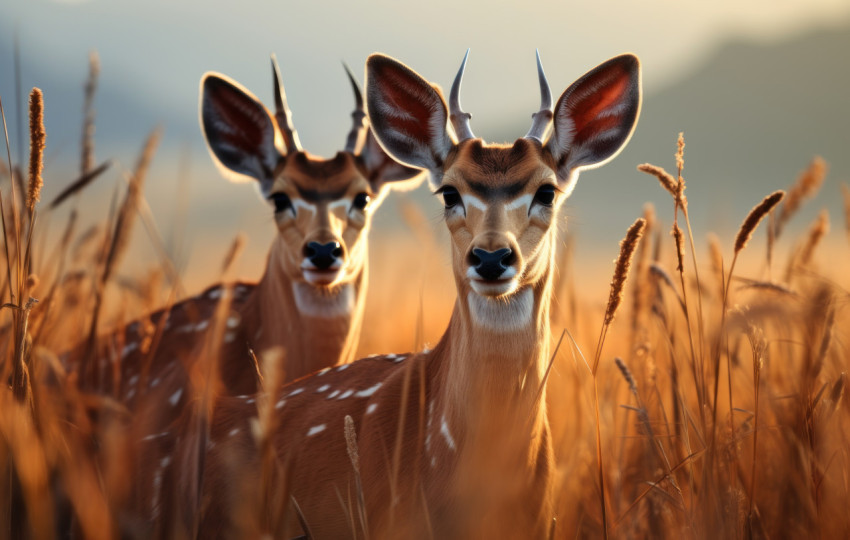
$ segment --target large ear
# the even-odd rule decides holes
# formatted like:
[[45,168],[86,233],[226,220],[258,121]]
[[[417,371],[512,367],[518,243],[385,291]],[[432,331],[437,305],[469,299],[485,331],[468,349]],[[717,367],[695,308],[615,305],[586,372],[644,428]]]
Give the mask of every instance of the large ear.
[[560,97],[554,111],[553,132],[546,146],[555,158],[558,165],[558,175],[561,182],[567,184],[574,182],[580,170],[598,167],[610,160],[623,148],[631,136],[638,118],[641,101],[640,63],[636,55],[626,54],[611,59],[588,72],[569,87]]
[[447,129],[448,112],[446,104],[441,94],[429,83],[407,66],[389,57],[374,53],[367,59],[367,109],[372,131],[386,152],[394,159],[404,164],[432,172],[432,183],[438,183],[443,164],[454,143]]
[[246,176],[257,180],[264,198],[268,196],[273,182],[274,171],[281,157],[278,147],[282,142],[282,138],[270,113],[252,93],[226,76],[214,73],[207,73],[201,78],[200,99],[200,119],[202,131],[210,151],[219,167],[226,176],[236,181],[244,181]]
[[367,177],[372,187],[373,191],[377,192],[386,186],[396,189],[406,190],[416,188],[424,176],[424,172],[420,169],[406,166],[392,159],[383,149],[375,137],[371,129],[367,129],[367,133],[360,155],[367,173]]

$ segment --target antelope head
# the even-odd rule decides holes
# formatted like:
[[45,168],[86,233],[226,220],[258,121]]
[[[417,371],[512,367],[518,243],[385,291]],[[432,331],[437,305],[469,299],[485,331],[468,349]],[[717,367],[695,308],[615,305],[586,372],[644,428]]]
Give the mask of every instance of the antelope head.
[[320,289],[334,287],[352,280],[360,274],[366,261],[366,238],[372,214],[380,203],[389,185],[414,178],[420,171],[403,166],[390,159],[373,138],[366,123],[362,96],[357,82],[346,67],[356,100],[356,108],[352,115],[354,122],[344,149],[329,159],[314,156],[303,150],[292,123],[276,61],[272,58],[276,111],[273,115],[252,93],[230,78],[210,71],[202,77],[200,88],[200,122],[209,151],[222,172],[234,181],[253,180],[257,182],[261,195],[273,209],[282,249],[274,250],[269,264],[279,264],[292,282],[305,284]]
[[[572,191],[580,172],[607,163],[622,149],[631,136],[639,114],[641,93],[639,60],[630,54],[614,57],[585,74],[563,92],[553,109],[551,95],[538,55],[537,62],[542,104],[527,135],[511,144],[487,144],[472,134],[469,115],[461,110],[459,96],[466,57],[452,86],[448,107],[440,91],[407,66],[387,56],[373,54],[367,61],[367,103],[371,126],[384,149],[399,162],[430,172],[431,187],[441,196],[445,207],[445,220],[452,238],[453,269],[460,299],[466,298],[470,315],[477,324],[503,329],[514,328],[531,317],[532,289],[544,281],[553,260],[555,222],[559,207]],[[512,316],[499,308],[518,298]]]

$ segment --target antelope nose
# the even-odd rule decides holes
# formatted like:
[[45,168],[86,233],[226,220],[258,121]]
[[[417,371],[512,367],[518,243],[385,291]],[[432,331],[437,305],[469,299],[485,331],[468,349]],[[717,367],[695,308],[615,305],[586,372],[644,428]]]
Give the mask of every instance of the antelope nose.
[[342,255],[342,249],[339,242],[333,241],[323,244],[316,242],[309,242],[304,248],[304,256],[309,259],[312,264],[318,269],[323,270],[327,269],[333,264],[336,259]]
[[469,256],[469,263],[484,280],[495,280],[499,278],[513,261],[514,255],[510,248],[502,248],[495,251],[489,251],[479,248],[474,248]]

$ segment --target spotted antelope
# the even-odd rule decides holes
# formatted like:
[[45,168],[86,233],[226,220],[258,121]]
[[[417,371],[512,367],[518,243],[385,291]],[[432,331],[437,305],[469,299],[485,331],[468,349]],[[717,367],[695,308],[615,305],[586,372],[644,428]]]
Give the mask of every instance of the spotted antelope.
[[[222,381],[230,395],[254,393],[257,375],[255,358],[276,347],[285,355],[282,370],[287,381],[325,367],[351,362],[358,343],[367,284],[368,232],[372,216],[390,187],[419,176],[421,171],[400,165],[388,157],[369,131],[361,91],[349,70],[348,74],[356,100],[352,126],[344,149],[328,160],[303,151],[291,119],[277,65],[272,59],[276,112],[272,114],[252,93],[228,77],[212,72],[203,75],[200,86],[200,123],[209,151],[221,171],[232,180],[255,180],[263,198],[273,207],[277,234],[272,242],[263,276],[257,284],[215,285],[196,297],[178,303],[103,339],[99,359],[93,367],[101,371],[94,385],[132,407],[141,396],[158,392],[165,379],[181,378],[181,372],[193,370],[196,358],[208,354],[210,345],[217,350]],[[183,402],[189,391],[178,385],[164,397],[173,406]],[[223,305],[218,334],[213,336],[217,309]]]
[[[266,407],[272,422],[248,420],[259,412],[254,397],[222,400],[213,417],[196,507],[203,514],[198,528],[200,537],[269,533],[284,538],[305,534],[313,538],[370,538],[545,538],[553,516],[553,451],[546,408],[544,372],[550,355],[549,307],[551,298],[558,209],[573,189],[580,171],[602,165],[615,156],[631,137],[640,109],[640,69],[637,57],[625,54],[599,65],[567,88],[554,105],[538,56],[538,70],[542,101],[528,134],[511,144],[488,144],[472,134],[468,114],[460,109],[459,92],[466,59],[454,81],[448,107],[438,89],[400,61],[375,53],[367,61],[367,98],[370,123],[384,150],[400,162],[429,172],[431,185],[442,198],[451,239],[452,264],[458,295],[448,328],[433,350],[413,354],[373,357],[321,371],[269,393]],[[278,476],[269,477],[269,462],[259,459],[263,449],[271,451]],[[344,435],[347,416],[354,431]]]

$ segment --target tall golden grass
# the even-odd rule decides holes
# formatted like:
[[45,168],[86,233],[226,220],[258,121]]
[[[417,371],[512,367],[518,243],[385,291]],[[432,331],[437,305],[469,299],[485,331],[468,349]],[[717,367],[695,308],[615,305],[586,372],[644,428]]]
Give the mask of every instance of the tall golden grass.
[[[610,291],[576,292],[587,274],[573,258],[569,235],[559,256],[553,327],[571,336],[559,346],[547,379],[547,400],[557,464],[557,506],[553,537],[662,537],[687,538],[850,537],[850,405],[845,393],[850,324],[846,275],[830,275],[817,263],[829,225],[824,214],[796,244],[778,281],[771,270],[773,250],[763,257],[750,253],[738,264],[759,224],[771,242],[778,242],[797,209],[823,184],[826,163],[816,158],[780,206],[781,194],[772,193],[753,209],[734,238],[711,240],[706,262],[699,259],[684,194],[684,139],[679,137],[675,176],[652,164],[639,169],[657,178],[672,197],[672,213],[647,209],[627,236]],[[25,198],[16,183],[24,164],[13,164],[8,143],[0,190],[3,232],[0,328],[0,515],[0,539],[72,537],[90,538],[151,537],[155,529],[128,510],[132,491],[127,472],[138,452],[128,410],[108,396],[80,392],[80,373],[66,372],[61,354],[88,337],[90,349],[101,333],[133,314],[161,307],[150,290],[168,288],[171,299],[179,286],[159,278],[174,271],[161,259],[133,279],[134,294],[124,294],[113,269],[130,245],[128,230],[138,214],[147,221],[142,186],[158,135],[155,131],[146,143],[121,204],[115,201],[98,226],[77,232],[72,216],[62,230],[60,243],[45,258],[30,259],[31,246],[49,231],[38,230],[36,197]],[[404,205],[403,215],[417,242],[403,242],[390,236],[373,246],[373,261],[391,253],[407,267],[374,266],[361,352],[399,352],[421,347],[441,334],[454,299],[450,271],[431,224],[415,206]],[[93,60],[86,102],[80,177],[44,211],[79,197],[107,167],[93,168],[93,98],[97,71]],[[256,434],[261,442],[274,425],[274,410],[262,398]],[[369,521],[362,504],[350,517],[353,537],[361,536]],[[352,468],[358,469],[357,436],[352,422],[345,423]],[[229,253],[219,253],[225,274],[242,243],[237,237]],[[37,113],[30,131],[34,147],[44,144]],[[108,321],[98,315],[107,300],[117,308]],[[673,224],[673,240],[661,233],[665,214]],[[30,194],[42,163],[30,163]],[[275,385],[274,369],[268,369],[264,385]],[[389,305],[403,317],[386,317]],[[729,265],[722,253],[733,254]]]

